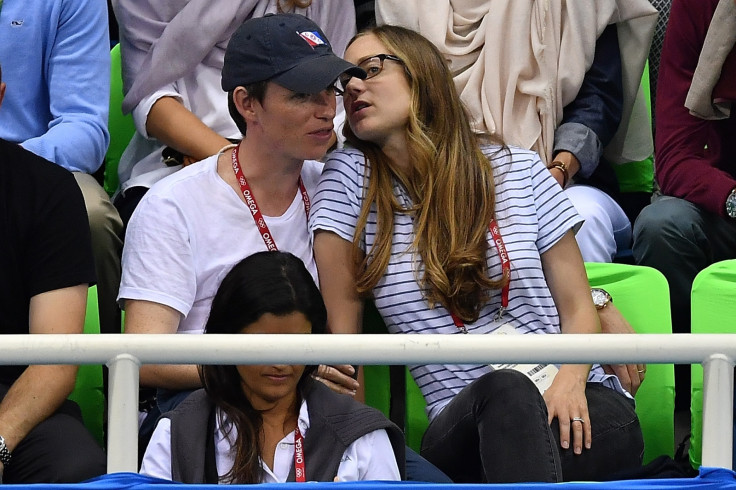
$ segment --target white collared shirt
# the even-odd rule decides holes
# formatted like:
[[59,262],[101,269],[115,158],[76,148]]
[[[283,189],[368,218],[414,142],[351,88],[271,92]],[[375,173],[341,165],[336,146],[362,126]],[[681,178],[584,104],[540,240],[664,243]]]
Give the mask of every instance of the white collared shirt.
[[[344,451],[337,475],[339,481],[382,480],[400,480],[399,469],[386,431],[382,429],[368,433],[355,441]],[[145,453],[140,473],[149,476],[171,480],[171,450],[170,419],[162,418],[157,425]],[[274,464],[272,469],[262,463],[263,473],[262,483],[281,483],[286,482],[294,460],[294,433],[290,432],[277,445],[274,455]],[[227,437],[221,426],[221,417],[224,424],[228,424],[227,417],[218,410],[215,431],[216,455],[216,468],[223,484],[222,477],[229,472],[234,463],[235,452],[233,446],[237,433],[233,427]],[[304,437],[308,437],[309,421],[306,399],[301,405],[298,421],[299,427]],[[304,454],[307,461],[310,455]]]

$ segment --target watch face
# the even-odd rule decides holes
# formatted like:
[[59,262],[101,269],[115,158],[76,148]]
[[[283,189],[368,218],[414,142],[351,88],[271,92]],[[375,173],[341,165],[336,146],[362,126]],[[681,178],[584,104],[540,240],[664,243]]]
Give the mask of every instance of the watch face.
[[726,203],[726,211],[729,217],[736,218],[736,192],[732,192],[728,197]]
[[609,300],[609,295],[604,291],[600,289],[592,289],[591,291],[593,302],[596,306],[600,308],[606,305]]

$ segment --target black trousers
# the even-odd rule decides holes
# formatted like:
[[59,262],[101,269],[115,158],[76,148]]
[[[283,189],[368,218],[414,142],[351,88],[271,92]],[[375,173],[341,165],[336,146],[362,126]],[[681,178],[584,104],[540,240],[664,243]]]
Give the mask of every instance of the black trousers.
[[575,456],[572,448],[562,449],[559,442],[559,427],[556,419],[549,425],[546,405],[536,386],[523,374],[512,370],[499,370],[482,376],[466,387],[433,419],[424,435],[421,454],[457,483],[550,482],[577,480],[599,480],[614,472],[639,467],[643,454],[643,439],[640,426],[631,400],[615,391],[596,383],[587,383],[586,393],[592,430],[592,447]]
[[[79,405],[67,399],[55,413],[35,427],[20,443],[13,451],[11,462],[3,471],[3,483],[25,484],[36,483],[77,483],[106,473],[106,456],[102,449],[83,424]],[[4,398],[10,386],[0,384],[0,398]]]
[[138,186],[127,189],[124,194],[122,193],[118,194],[113,203],[117,210],[123,222],[124,233],[135,209],[149,189],[145,187]]
[[[632,251],[636,264],[652,267],[658,270],[666,277],[670,290],[670,302],[673,333],[690,333],[691,307],[691,292],[693,281],[698,273],[710,265],[723,260],[736,259],[736,220],[708,212],[686,200],[664,195],[658,197],[642,211],[633,228],[634,240]],[[690,365],[675,365],[676,404],[676,411],[690,411]]]

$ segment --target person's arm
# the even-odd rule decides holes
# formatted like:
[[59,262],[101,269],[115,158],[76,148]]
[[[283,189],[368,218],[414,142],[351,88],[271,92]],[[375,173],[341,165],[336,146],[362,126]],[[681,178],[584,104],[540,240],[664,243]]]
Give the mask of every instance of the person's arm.
[[226,138],[220,135],[207,126],[194,114],[187,109],[180,101],[173,97],[162,97],[155,102],[149,112],[146,121],[146,130],[149,136],[157,139],[163,143],[187,156],[193,162],[202,160],[209,156],[216,154],[219,150],[230,143]]
[[[0,433],[4,438],[7,446],[11,453],[35,426],[52,415],[73,390],[78,366],[72,365],[30,365],[13,384],[0,404]],[[31,334],[79,334],[83,331],[86,308],[88,284],[73,286],[41,293],[31,297],[29,312],[29,330]],[[0,463],[0,475],[2,472],[2,463]]]
[[[334,334],[349,334],[360,333],[362,329],[363,301],[356,292],[353,258],[353,244],[332,232],[326,231],[316,231],[314,239],[314,254],[319,274],[320,288],[328,312],[328,330]],[[360,401],[364,400],[364,387],[351,377],[333,367],[321,366],[318,372],[318,379],[334,390],[340,392],[352,392]]]
[[[615,374],[621,383],[624,389],[634,396],[638,390],[646,375],[646,364],[615,364],[613,365],[602,365],[605,372],[609,374]],[[636,333],[613,303],[609,303],[608,305],[598,311],[601,328],[602,333],[625,334],[631,334]]]
[[726,121],[709,121],[693,116],[684,105],[713,13],[712,3],[698,0],[674,0],[672,6],[660,60],[656,104],[655,162],[657,179],[664,194],[687,200],[709,212],[726,217],[725,201],[736,185],[736,178],[724,169],[732,165],[725,160],[726,148],[734,143],[726,139],[731,135],[717,130]]
[[361,333],[362,327],[363,303],[356,290],[355,267],[353,261],[353,244],[332,232],[326,231],[316,231],[314,239],[314,255],[319,273],[320,287],[328,313],[328,328],[331,333]]
[[[610,142],[617,130],[622,118],[623,96],[622,67],[616,25],[612,24],[607,27],[596,41],[594,59],[591,66],[585,75],[580,89],[575,99],[563,108],[563,118],[559,127],[555,130],[554,155],[553,160],[566,163],[569,179],[573,178],[577,173],[586,178],[590,177],[597,167],[605,146]],[[551,172],[557,181],[562,184],[562,172],[552,167]]]
[[[196,273],[197,267],[192,243],[196,238],[187,219],[187,212],[175,197],[151,190],[141,201],[128,225],[122,259],[122,272],[118,298],[125,311],[125,334],[176,334],[183,317],[191,312],[199,285]],[[197,388],[201,386],[195,365],[175,365],[171,366],[143,365],[140,371],[140,385],[176,390]],[[203,331],[206,318],[202,318],[202,324],[196,326]]]
[[[125,300],[125,320],[124,329],[126,334],[176,334],[181,316],[179,312],[172,308],[155,302],[140,300]],[[147,364],[140,367],[140,385],[173,390],[186,390],[200,387],[201,383],[196,365],[153,365]]]
[[[601,332],[595,308],[590,297],[590,291],[581,255],[572,231],[568,231],[558,242],[541,255],[542,265],[546,279],[560,317],[561,333],[566,334],[585,334]],[[567,364],[561,366],[552,384],[544,394],[549,414],[549,423],[556,417],[559,423],[561,444],[563,448],[570,447],[571,442],[575,454],[581,454],[583,447],[590,448],[592,435],[585,390],[591,365]],[[572,418],[582,417],[583,423],[571,423]]]
[[107,124],[109,105],[110,63],[108,27],[106,4],[98,0],[81,0],[76,2],[68,2],[68,8],[64,8],[52,42],[49,46],[48,66],[44,67],[48,87],[50,120],[46,134],[21,142],[23,147],[69,170],[93,174],[102,164],[109,142]]

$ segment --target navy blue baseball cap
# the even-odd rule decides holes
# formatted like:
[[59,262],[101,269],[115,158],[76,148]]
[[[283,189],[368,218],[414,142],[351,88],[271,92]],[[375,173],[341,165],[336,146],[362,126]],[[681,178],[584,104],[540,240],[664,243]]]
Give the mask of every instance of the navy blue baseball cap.
[[322,31],[314,22],[299,14],[287,13],[285,14],[272,14],[247,20],[235,31],[229,42],[225,53],[221,84],[223,91],[231,91],[237,87],[263,81],[272,81],[294,92],[312,94],[318,93],[330,86],[343,72],[362,79],[366,77],[365,71],[335,55],[328,40]]

